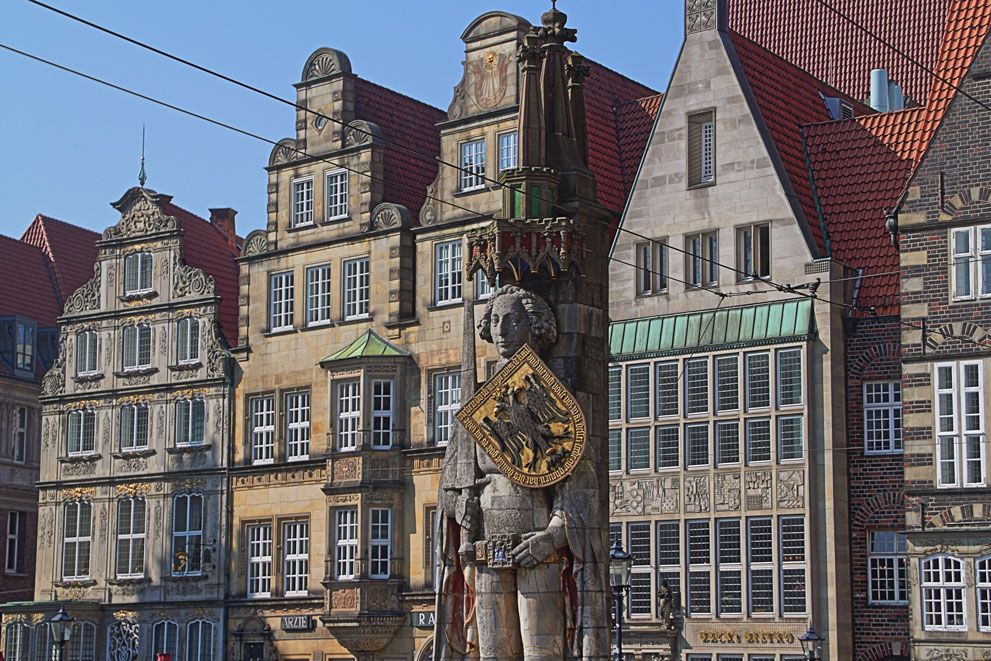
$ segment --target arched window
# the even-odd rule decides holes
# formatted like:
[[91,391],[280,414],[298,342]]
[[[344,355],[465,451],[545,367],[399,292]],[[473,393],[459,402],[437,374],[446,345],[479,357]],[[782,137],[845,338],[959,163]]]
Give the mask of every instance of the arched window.
[[177,359],[180,364],[196,362],[199,358],[199,321],[192,318],[188,318],[179,320],[177,330]]
[[921,560],[923,621],[925,630],[946,631],[962,631],[966,629],[964,609],[964,585],[963,564],[960,559],[947,555],[940,555]]
[[991,631],[991,556],[981,558],[976,561],[976,581],[979,628],[982,631]]
[[213,625],[209,622],[202,620],[198,620],[189,623],[187,627],[187,648],[186,661],[212,661],[213,657]]
[[[80,622],[76,621],[73,625],[71,637],[67,647],[66,661],[95,661],[95,640],[96,628],[94,624],[89,622]],[[47,661],[50,657],[45,657],[37,656],[38,660],[44,659]]]
[[160,621],[155,624],[153,630],[153,641],[152,658],[154,659],[157,654],[170,654],[172,659],[178,659],[178,626],[175,622],[169,621]]
[[151,253],[142,252],[129,255],[125,258],[124,294],[128,295],[141,293],[152,290],[152,273],[153,261]]
[[77,375],[91,374],[97,372],[98,344],[98,335],[96,331],[89,330],[77,334],[76,339],[76,363]]
[[31,627],[23,623],[13,623],[6,626],[6,636],[4,657],[6,661],[29,661],[30,655]]
[[151,366],[151,329],[149,324],[139,324],[125,327],[123,331],[123,367],[125,371],[145,368]]

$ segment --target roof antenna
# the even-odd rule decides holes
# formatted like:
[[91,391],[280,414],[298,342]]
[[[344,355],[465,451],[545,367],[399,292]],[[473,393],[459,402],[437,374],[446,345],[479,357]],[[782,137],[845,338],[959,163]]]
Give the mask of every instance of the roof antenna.
[[142,141],[141,164],[140,170],[138,175],[138,179],[140,187],[144,188],[147,177],[144,165],[145,157],[145,125],[143,122],[142,127]]

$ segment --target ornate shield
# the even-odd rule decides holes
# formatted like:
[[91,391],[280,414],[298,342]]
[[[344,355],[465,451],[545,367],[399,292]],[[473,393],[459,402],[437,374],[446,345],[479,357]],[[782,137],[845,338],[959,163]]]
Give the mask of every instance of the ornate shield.
[[583,412],[573,396],[529,346],[524,345],[502,369],[493,377],[461,408],[456,417],[501,471],[515,483],[532,488],[547,487],[567,477],[577,465],[585,449],[587,430]]

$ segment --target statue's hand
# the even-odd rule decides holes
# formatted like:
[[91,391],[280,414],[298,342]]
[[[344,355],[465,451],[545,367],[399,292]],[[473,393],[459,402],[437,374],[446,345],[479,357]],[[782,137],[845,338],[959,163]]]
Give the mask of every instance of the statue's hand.
[[555,516],[545,530],[523,534],[523,541],[512,550],[512,555],[516,565],[525,568],[532,568],[545,560],[558,548],[566,544],[566,533],[563,521]]

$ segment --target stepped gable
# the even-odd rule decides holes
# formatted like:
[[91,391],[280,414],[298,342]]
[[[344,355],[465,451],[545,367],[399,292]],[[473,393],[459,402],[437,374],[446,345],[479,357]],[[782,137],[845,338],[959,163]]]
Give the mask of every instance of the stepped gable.
[[48,258],[53,270],[60,306],[81,286],[91,279],[93,274],[93,265],[97,259],[98,253],[95,243],[101,234],[39,213],[21,236],[20,241],[41,249]]

